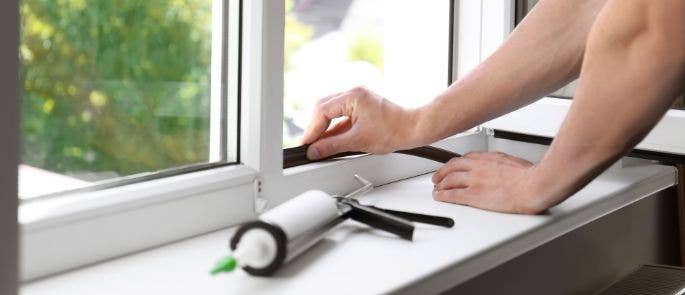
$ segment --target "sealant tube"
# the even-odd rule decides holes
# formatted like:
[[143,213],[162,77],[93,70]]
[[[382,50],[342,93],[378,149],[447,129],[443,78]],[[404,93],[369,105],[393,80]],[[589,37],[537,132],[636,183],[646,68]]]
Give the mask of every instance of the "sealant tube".
[[230,246],[237,264],[250,274],[261,276],[269,276],[286,262],[292,259],[321,240],[328,231],[343,221],[335,199],[324,192],[312,190],[304,193],[276,207],[261,215],[259,220],[241,225],[231,239]]

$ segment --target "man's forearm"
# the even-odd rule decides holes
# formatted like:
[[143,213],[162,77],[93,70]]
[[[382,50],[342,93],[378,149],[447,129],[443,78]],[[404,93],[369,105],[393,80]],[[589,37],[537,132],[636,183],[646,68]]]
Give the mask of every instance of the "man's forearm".
[[590,34],[581,74],[581,82],[569,112],[557,136],[544,159],[537,168],[536,175],[539,180],[540,195],[535,196],[539,208],[547,208],[561,201],[578,190],[612,163],[631,149],[648,133],[668,109],[674,99],[683,89],[685,78],[685,2],[676,0],[670,1],[627,1],[611,0],[603,9]]
[[540,2],[496,52],[470,73],[452,85],[442,94],[431,103],[415,111],[415,132],[414,145],[427,144],[468,129],[476,125],[525,105],[538,98],[559,88],[575,78],[578,74],[588,33],[597,13],[606,0],[567,1],[563,0],[546,0]]

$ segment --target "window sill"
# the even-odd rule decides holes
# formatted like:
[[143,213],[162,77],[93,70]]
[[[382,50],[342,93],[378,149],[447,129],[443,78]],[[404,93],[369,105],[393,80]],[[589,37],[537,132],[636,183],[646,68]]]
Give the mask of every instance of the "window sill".
[[204,294],[303,293],[328,293],[334,285],[339,293],[383,293],[396,292],[412,294],[435,293],[446,290],[581,226],[675,184],[675,170],[671,167],[648,164],[616,164],[571,198],[550,210],[547,215],[531,216],[503,214],[436,202],[430,198],[430,176],[426,175],[400,181],[376,189],[364,197],[363,201],[390,208],[411,208],[416,211],[453,217],[457,223],[452,230],[419,226],[413,243],[390,237],[374,231],[359,230],[363,227],[353,222],[346,222],[313,249],[288,265],[273,278],[253,278],[242,272],[211,278],[207,272],[217,258],[225,255],[230,230],[224,230],[51,278],[24,285],[20,293],[26,295],[53,294],[131,294],[144,292],[155,294],[177,294],[200,293]]

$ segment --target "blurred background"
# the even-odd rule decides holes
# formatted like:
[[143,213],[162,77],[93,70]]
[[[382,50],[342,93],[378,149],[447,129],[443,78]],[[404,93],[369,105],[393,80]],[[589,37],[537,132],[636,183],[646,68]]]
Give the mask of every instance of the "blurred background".
[[332,94],[344,91],[356,86],[365,86],[394,102],[407,107],[415,107],[427,103],[448,86],[450,5],[450,0],[413,1],[403,0],[298,0],[286,2],[285,47],[284,132],[284,148],[299,145],[299,138],[309,121],[314,106],[317,100]]
[[[214,4],[212,0],[21,0],[21,77],[23,85],[22,118],[22,164],[20,168],[20,198],[27,198],[74,189],[120,178],[215,161],[210,153],[212,90],[212,21]],[[327,95],[363,85],[399,104],[410,107],[422,105],[448,86],[449,52],[449,0],[414,1],[402,0],[286,0],[285,32],[284,147],[296,146],[317,100]]]
[[209,115],[212,0],[125,0],[111,1],[89,0],[22,0],[20,4],[21,22],[20,52],[22,65],[21,74],[23,86],[22,117],[22,164],[20,168],[20,196],[24,198],[86,186],[99,181],[195,163],[207,162],[209,150]]

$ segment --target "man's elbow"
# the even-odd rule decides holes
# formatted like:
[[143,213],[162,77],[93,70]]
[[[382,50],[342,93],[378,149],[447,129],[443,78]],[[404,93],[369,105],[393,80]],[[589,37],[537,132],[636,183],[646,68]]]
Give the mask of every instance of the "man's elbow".
[[[681,7],[682,12],[674,13],[674,15],[679,15],[679,19],[673,19],[673,16],[661,19],[659,14],[650,16],[648,20],[647,29],[644,34],[645,41],[643,44],[654,54],[655,58],[660,58],[665,61],[685,66],[685,7]],[[685,1],[680,1],[684,3]]]
[[643,0],[630,1],[620,0],[609,0],[602,12],[606,17],[598,23],[596,33],[601,41],[605,46],[632,51],[649,52],[651,56],[660,61],[685,65],[685,1],[677,0],[667,0],[663,1]]

